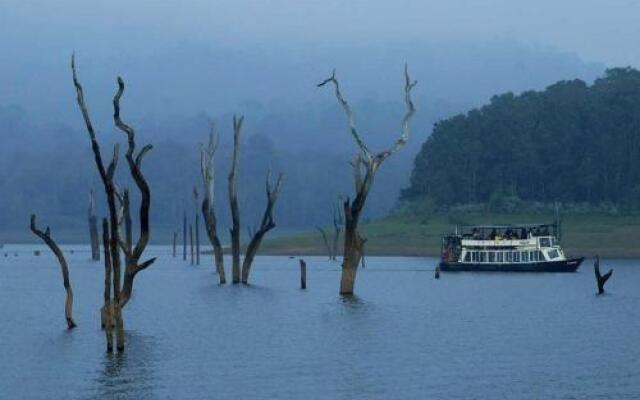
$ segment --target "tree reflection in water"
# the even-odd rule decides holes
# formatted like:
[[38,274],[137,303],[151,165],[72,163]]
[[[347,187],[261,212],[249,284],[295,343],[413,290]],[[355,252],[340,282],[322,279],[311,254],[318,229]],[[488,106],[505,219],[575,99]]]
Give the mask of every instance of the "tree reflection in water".
[[101,370],[95,379],[95,392],[91,398],[96,399],[147,399],[154,398],[154,389],[157,389],[159,383],[154,376],[154,369],[157,363],[153,350],[154,346],[154,339],[150,336],[140,336],[133,332],[126,332],[126,341],[129,345],[125,353],[104,353]]

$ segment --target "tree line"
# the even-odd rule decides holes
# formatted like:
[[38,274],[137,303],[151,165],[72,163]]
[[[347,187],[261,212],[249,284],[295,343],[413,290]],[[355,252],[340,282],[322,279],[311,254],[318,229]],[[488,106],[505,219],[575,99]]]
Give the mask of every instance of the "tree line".
[[402,191],[401,198],[406,203],[428,201],[439,207],[474,203],[503,204],[515,201],[582,203],[594,206],[608,204],[620,210],[634,211],[640,209],[640,71],[630,68],[612,68],[590,85],[580,80],[560,81],[541,91],[527,91],[517,95],[510,93],[494,96],[488,105],[438,122],[416,157],[409,187]]

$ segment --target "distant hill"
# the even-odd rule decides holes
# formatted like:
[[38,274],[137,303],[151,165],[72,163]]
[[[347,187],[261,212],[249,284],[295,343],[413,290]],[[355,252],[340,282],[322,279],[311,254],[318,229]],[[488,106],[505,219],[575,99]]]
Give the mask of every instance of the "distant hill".
[[401,200],[413,202],[428,201],[439,207],[472,203],[486,203],[498,208],[512,206],[520,201],[580,203],[591,205],[609,204],[618,209],[633,210],[640,208],[640,71],[630,68],[608,69],[603,76],[590,85],[581,80],[561,81],[548,87],[543,91],[528,91],[518,95],[508,93],[493,97],[489,105],[438,122],[416,157],[409,187],[402,191]]

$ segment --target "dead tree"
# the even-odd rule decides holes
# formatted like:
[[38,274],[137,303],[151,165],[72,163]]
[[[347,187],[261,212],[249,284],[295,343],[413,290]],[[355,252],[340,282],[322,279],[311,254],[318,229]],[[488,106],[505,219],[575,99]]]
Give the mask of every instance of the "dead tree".
[[32,213],[30,221],[30,227],[32,232],[37,236],[44,241],[54,254],[58,260],[60,265],[63,278],[63,284],[66,292],[65,309],[65,316],[68,328],[68,329],[72,329],[77,326],[73,319],[72,311],[73,307],[73,291],[71,287],[67,262],[62,252],[51,236],[49,227],[46,228],[44,232],[39,229],[36,224],[36,215]]
[[599,258],[597,255],[595,258],[594,266],[594,270],[597,283],[598,293],[599,296],[605,292],[604,287],[604,286],[607,281],[611,276],[614,270],[610,269],[605,275],[601,275],[599,265]]
[[195,238],[194,236],[195,242],[195,253],[196,257],[195,261],[196,265],[200,265],[200,248],[199,225],[199,214],[198,210],[199,206],[199,194],[195,186],[193,190],[195,210],[194,216],[195,220]]
[[232,283],[237,285],[240,281],[240,214],[237,195],[237,178],[239,158],[240,135],[244,117],[242,116],[238,118],[234,115],[233,120],[234,142],[232,161],[230,172],[228,176],[228,188],[229,202],[231,210],[232,224],[230,231],[232,260]]
[[193,225],[189,223],[189,234],[190,254],[190,264],[193,265],[195,264],[194,253],[194,244],[193,229]]
[[217,137],[214,133],[214,128],[212,125],[209,137],[209,141],[207,146],[201,145],[201,172],[203,180],[204,196],[202,203],[202,212],[205,224],[207,235],[213,248],[215,267],[219,277],[219,284],[226,284],[226,279],[224,267],[223,249],[217,233],[217,222],[214,207],[215,203],[214,190],[214,158],[218,143]]
[[[106,168],[104,164],[100,148],[93,125],[91,121],[89,113],[85,103],[83,89],[77,77],[74,57],[72,56],[72,65],[73,82],[76,90],[77,102],[83,117],[87,131],[89,135],[96,165],[104,187],[109,211],[109,225],[110,229],[109,242],[113,288],[113,299],[117,299],[119,294],[120,270],[119,242],[118,215],[116,204],[116,187],[114,181],[114,176],[118,161],[119,146],[115,144],[111,161]],[[113,312],[112,316],[114,320],[121,314],[115,310],[117,307],[117,301],[112,301],[113,308]],[[118,339],[118,334],[116,347],[125,346]]]
[[89,196],[88,217],[91,250],[92,260],[96,261],[100,261],[100,250],[98,234],[97,219],[96,210],[95,191],[91,187]]
[[330,246],[325,230],[321,227],[316,225],[316,229],[320,232],[321,235],[328,254],[329,260],[333,260],[333,250],[332,246]]
[[183,215],[183,261],[186,261],[187,257],[187,222],[186,211]]
[[407,110],[402,120],[400,135],[392,147],[374,154],[365,143],[356,129],[352,110],[347,101],[343,98],[334,70],[331,76],[320,83],[317,87],[322,87],[329,83],[334,84],[335,94],[347,117],[350,132],[358,147],[358,153],[352,164],[353,168],[356,194],[352,202],[348,197],[343,204],[345,222],[344,243],[342,273],[340,288],[340,293],[344,295],[353,295],[357,269],[362,255],[363,240],[358,231],[358,223],[377,170],[386,159],[406,144],[409,134],[409,123],[415,111],[411,96],[411,91],[417,82],[410,79],[406,64],[404,71],[405,79],[404,91]]
[[[121,77],[117,78],[118,89],[113,99],[114,117],[115,126],[127,136],[127,145],[126,160],[129,167],[129,171],[140,192],[139,225],[139,237],[135,245],[129,247],[121,239],[119,231],[118,211],[116,207],[117,188],[114,182],[114,176],[118,159],[118,145],[115,146],[112,161],[105,169],[99,145],[84,99],[83,89],[77,78],[74,58],[72,56],[72,66],[73,80],[76,91],[78,104],[91,140],[96,165],[104,185],[108,204],[110,223],[110,230],[109,245],[110,249],[113,291],[112,296],[112,314],[115,327],[116,347],[118,351],[124,351],[124,325],[121,312],[131,298],[134,280],[138,273],[153,264],[155,257],[142,262],[140,260],[147,245],[150,237],[149,223],[149,215],[151,194],[150,189],[141,171],[142,162],[145,155],[152,149],[152,145],[146,145],[136,153],[135,133],[133,129],[122,121],[120,117],[120,100],[124,92],[125,86]],[[121,271],[120,250],[125,254],[126,264],[123,281],[120,275]]]
[[260,226],[255,231],[246,250],[242,266],[242,283],[247,285],[252,264],[263,238],[266,233],[275,227],[275,223],[273,217],[273,210],[279,194],[282,182],[282,174],[279,174],[274,187],[272,187],[271,176],[271,171],[269,170],[267,174],[266,183],[266,189],[267,203]]

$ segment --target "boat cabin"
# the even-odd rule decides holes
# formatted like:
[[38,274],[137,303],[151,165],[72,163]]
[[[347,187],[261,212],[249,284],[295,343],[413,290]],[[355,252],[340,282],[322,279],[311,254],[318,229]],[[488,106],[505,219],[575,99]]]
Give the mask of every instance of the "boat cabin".
[[565,260],[566,259],[557,239],[557,226],[549,224],[527,224],[525,225],[488,225],[464,227],[461,233],[445,236],[442,245],[442,260],[451,263],[467,263],[471,264],[486,263],[490,264],[513,263],[536,263]]

